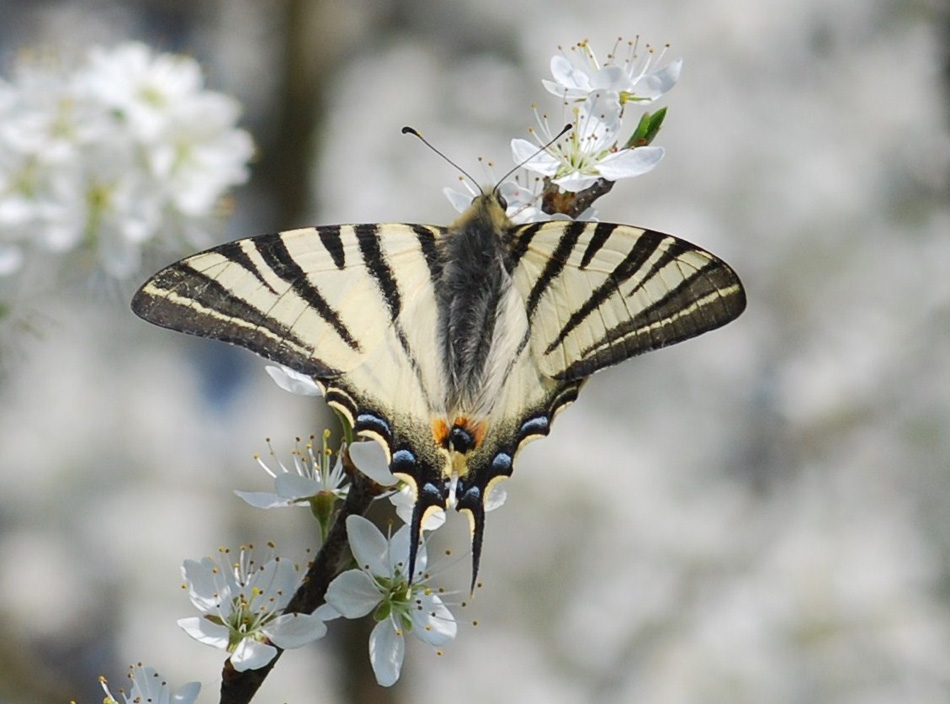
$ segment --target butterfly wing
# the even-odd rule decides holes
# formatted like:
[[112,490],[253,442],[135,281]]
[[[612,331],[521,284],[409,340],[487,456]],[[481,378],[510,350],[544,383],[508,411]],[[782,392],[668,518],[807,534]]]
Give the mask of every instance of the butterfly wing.
[[479,447],[467,458],[468,476],[460,484],[458,507],[469,514],[472,525],[474,565],[477,572],[484,522],[484,506],[496,482],[511,475],[514,455],[529,440],[547,435],[556,414],[574,400],[588,375],[637,354],[678,342],[721,326],[741,314],[746,296],[736,275],[726,264],[702,249],[677,238],[637,228],[615,224],[559,221],[510,227],[506,234],[511,278],[517,293],[517,313],[504,316],[506,328],[523,332],[523,338],[502,377],[505,381],[488,418],[488,431]]
[[510,232],[513,282],[524,297],[531,333],[530,345],[540,370],[549,377],[565,381],[581,379],[635,355],[682,341],[726,324],[743,312],[746,302],[744,290],[734,271],[714,255],[681,239],[653,231],[617,224],[561,221],[513,227]]
[[381,442],[393,471],[413,481],[417,488],[438,483],[447,462],[446,451],[435,443],[430,423],[434,412],[444,413],[445,384],[437,350],[436,331],[438,313],[434,284],[440,266],[435,246],[444,229],[418,225],[386,224],[309,228],[235,241],[183,259],[156,274],[144,284],[132,301],[133,312],[152,323],[194,335],[218,339],[250,349],[261,356],[313,377],[322,384],[328,403],[346,417],[356,432]]

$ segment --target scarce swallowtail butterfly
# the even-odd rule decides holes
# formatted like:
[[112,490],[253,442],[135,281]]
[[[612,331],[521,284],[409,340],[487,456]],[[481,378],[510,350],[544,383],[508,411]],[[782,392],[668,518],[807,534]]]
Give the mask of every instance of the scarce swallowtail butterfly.
[[506,202],[496,188],[479,194],[453,225],[383,224],[316,226],[234,241],[185,258],[157,273],[142,286],[131,303],[135,314],[156,325],[245,347],[270,360],[312,377],[321,386],[328,404],[342,414],[358,434],[380,443],[394,475],[409,484],[415,495],[408,574],[413,576],[422,523],[431,512],[453,506],[470,518],[475,586],[485,522],[485,503],[496,483],[511,476],[516,453],[528,441],[548,434],[555,415],[574,400],[591,374],[631,357],[699,335],[734,320],[746,306],[744,290],[733,269],[710,253],[676,237],[637,227],[600,222],[558,221],[515,225],[506,217]]

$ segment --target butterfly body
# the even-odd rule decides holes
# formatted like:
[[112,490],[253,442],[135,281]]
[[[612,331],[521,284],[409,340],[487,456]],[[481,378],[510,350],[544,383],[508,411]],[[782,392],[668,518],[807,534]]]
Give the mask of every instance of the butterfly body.
[[555,415],[573,401],[590,374],[634,355],[701,334],[736,318],[746,305],[743,289],[731,268],[707,252],[672,236],[622,225],[568,221],[514,225],[507,219],[503,200],[493,191],[476,196],[471,207],[451,226],[376,224],[307,228],[231,242],[175,263],[148,280],[132,300],[135,313],[161,326],[242,345],[267,358],[313,377],[323,388],[327,402],[347,419],[357,433],[381,443],[392,472],[411,487],[416,495],[409,566],[411,575],[423,521],[433,511],[453,506],[470,517],[475,583],[485,521],[485,505],[496,483],[511,476],[515,455],[527,441],[547,435]]

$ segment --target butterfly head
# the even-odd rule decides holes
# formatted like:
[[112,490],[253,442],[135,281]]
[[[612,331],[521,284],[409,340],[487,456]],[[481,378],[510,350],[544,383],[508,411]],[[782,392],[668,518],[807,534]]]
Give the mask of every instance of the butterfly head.
[[490,190],[484,190],[473,198],[471,205],[459,217],[453,225],[453,229],[463,230],[473,225],[490,229],[495,232],[501,231],[510,226],[510,222],[506,213],[507,207],[507,202],[496,186]]

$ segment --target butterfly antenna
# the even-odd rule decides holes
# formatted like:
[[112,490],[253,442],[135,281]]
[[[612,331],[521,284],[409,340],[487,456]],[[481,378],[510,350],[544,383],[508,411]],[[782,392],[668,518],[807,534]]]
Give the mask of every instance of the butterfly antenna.
[[401,129],[402,134],[412,134],[425,144],[426,146],[438,155],[445,161],[459,171],[462,175],[470,180],[474,186],[478,187],[478,182],[466,171],[448,157],[441,151],[435,147],[427,140],[415,129],[409,126],[405,126]]
[[573,124],[566,124],[559,133],[543,145],[539,147],[536,151],[516,165],[497,182],[496,188],[517,170],[545,151],[573,128]]

